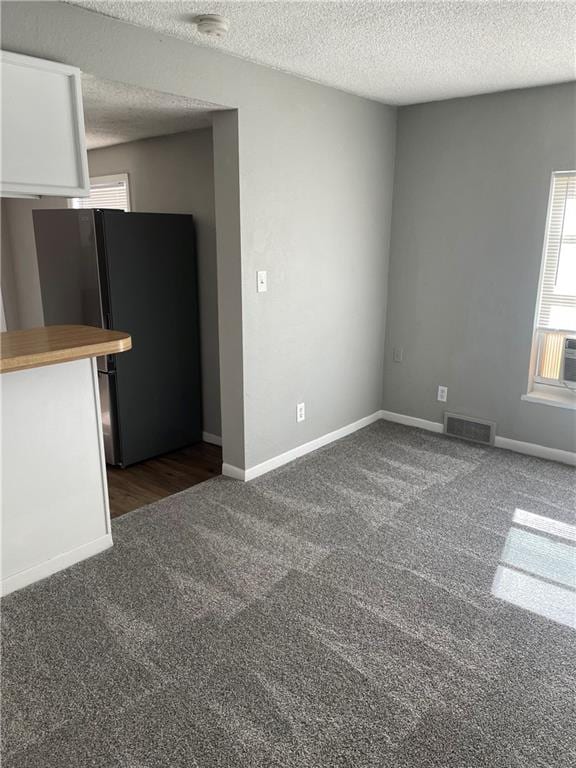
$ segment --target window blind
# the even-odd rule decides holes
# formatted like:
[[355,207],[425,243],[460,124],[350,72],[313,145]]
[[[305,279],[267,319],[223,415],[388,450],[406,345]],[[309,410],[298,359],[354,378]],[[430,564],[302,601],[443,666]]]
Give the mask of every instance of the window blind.
[[564,173],[553,174],[543,266],[537,315],[537,327],[541,329],[576,331],[576,172]]
[[102,208],[129,211],[128,178],[127,174],[111,177],[101,177],[91,178],[90,183],[90,196],[85,198],[74,198],[72,202],[72,207],[79,209],[89,209]]

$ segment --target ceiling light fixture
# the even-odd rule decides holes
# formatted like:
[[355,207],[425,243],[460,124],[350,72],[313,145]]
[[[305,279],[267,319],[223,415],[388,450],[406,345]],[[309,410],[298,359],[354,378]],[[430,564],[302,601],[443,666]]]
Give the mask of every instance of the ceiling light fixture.
[[205,35],[216,38],[221,38],[225,36],[229,29],[230,24],[228,19],[226,17],[216,14],[204,14],[195,17],[194,21],[195,21],[198,31]]

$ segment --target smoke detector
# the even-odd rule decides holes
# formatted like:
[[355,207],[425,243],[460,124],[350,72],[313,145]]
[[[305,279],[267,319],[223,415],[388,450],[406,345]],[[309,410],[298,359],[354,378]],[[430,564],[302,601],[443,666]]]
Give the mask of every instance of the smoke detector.
[[216,14],[203,14],[195,17],[194,22],[195,21],[198,31],[205,35],[216,38],[221,38],[225,36],[229,29],[229,21],[226,17]]

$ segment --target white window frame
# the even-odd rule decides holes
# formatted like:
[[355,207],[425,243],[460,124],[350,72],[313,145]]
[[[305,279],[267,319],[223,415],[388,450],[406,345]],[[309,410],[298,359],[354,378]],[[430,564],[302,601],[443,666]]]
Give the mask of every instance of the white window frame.
[[[115,184],[115,183],[124,182],[126,187],[127,212],[131,212],[131,204],[130,181],[128,172],[119,172],[121,173],[90,177],[90,188],[100,186],[107,186]],[[80,208],[80,206],[75,204],[76,200],[82,201],[85,198],[71,198],[69,201],[69,208]]]
[[576,176],[576,170],[552,171],[550,178],[548,203],[546,211],[546,220],[537,293],[535,307],[528,384],[528,393],[522,396],[523,400],[573,409],[576,407],[576,392],[564,385],[561,379],[552,379],[538,376],[543,336],[548,333],[561,334],[565,337],[576,336],[576,330],[544,328],[539,325],[540,304],[545,276],[552,208],[555,176]]

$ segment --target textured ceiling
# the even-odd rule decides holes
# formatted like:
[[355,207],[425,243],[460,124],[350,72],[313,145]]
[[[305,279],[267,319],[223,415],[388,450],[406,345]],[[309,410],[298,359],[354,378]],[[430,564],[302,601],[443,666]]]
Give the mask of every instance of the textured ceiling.
[[88,150],[150,137],[186,131],[211,125],[211,113],[219,107],[195,100],[98,79],[88,75],[82,75],[82,86],[85,124]]
[[[576,27],[576,0],[458,0],[427,0],[423,3],[400,0],[325,2],[320,0],[256,2],[240,0],[233,2],[131,2],[111,0],[77,0],[73,4],[197,44],[218,49],[243,58],[391,104],[406,104],[572,80],[575,76],[574,46]],[[231,19],[231,30],[225,38],[217,41],[199,34],[190,20],[198,13],[222,13]]]

